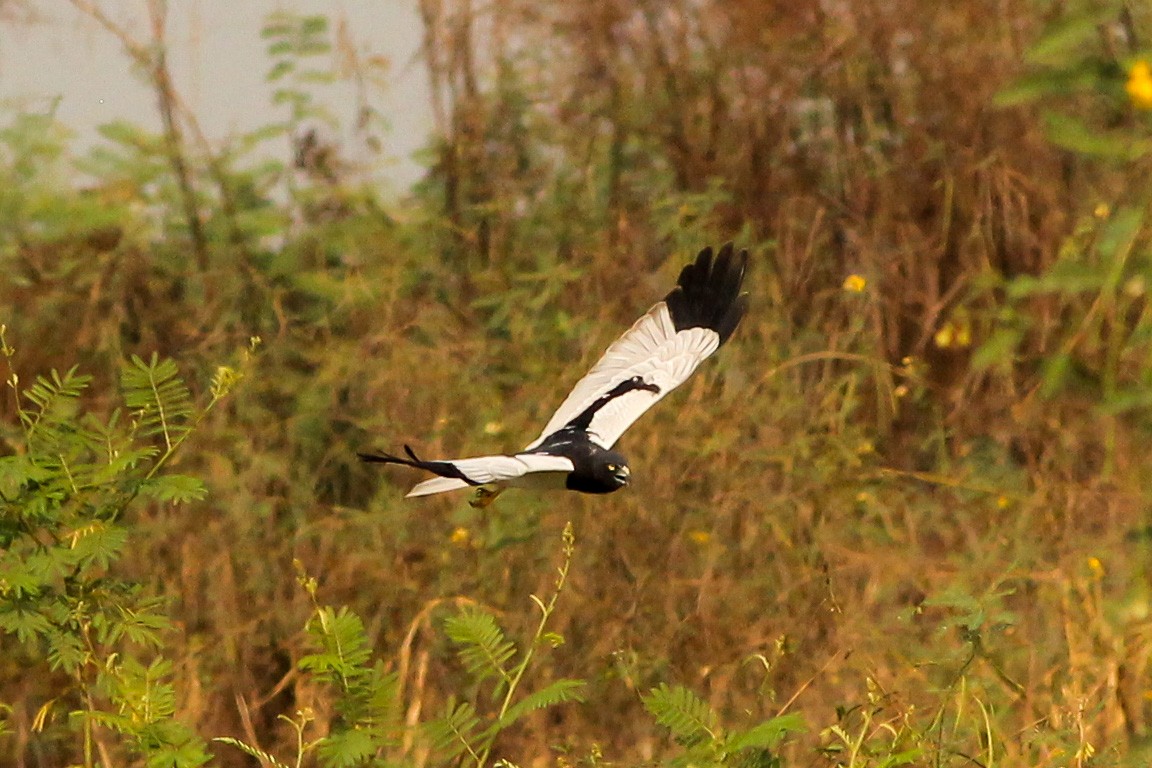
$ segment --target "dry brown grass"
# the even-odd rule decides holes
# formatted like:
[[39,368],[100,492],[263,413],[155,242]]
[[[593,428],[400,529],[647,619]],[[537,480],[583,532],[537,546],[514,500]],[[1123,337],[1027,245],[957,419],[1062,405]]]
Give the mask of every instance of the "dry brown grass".
[[[1147,465],[1140,419],[1109,416],[1111,447],[1091,392],[1040,398],[1034,360],[1053,350],[1042,332],[1027,338],[1024,365],[974,368],[971,347],[936,345],[934,334],[959,313],[971,318],[976,345],[992,332],[1005,294],[990,278],[1042,273],[1075,225],[1124,178],[1047,144],[1030,109],[994,109],[991,97],[1018,73],[1023,50],[1039,29],[1037,6],[1025,2],[800,4],[772,2],[467,3],[424,3],[442,138],[428,184],[397,226],[355,209],[286,248],[295,260],[218,261],[194,275],[170,267],[178,257],[128,239],[105,251],[78,242],[21,240],[3,259],[0,302],[25,309],[5,319],[29,372],[81,362],[107,380],[118,355],[160,348],[195,370],[258,333],[266,343],[259,367],[240,395],[212,417],[183,468],[210,483],[212,498],[186,509],[137,508],[133,551],[122,570],[172,597],[184,716],[204,735],[231,735],[285,754],[292,735],[275,716],[312,705],[329,728],[329,694],[295,669],[311,604],[293,578],[293,559],[319,578],[324,601],[357,609],[390,668],[403,670],[407,711],[424,716],[464,684],[438,632],[438,621],[458,598],[493,607],[514,633],[531,632],[529,594],[547,591],[564,521],[575,522],[578,555],[553,628],[568,640],[535,674],[588,678],[590,703],[544,714],[499,746],[519,766],[586,759],[595,747],[611,762],[634,765],[674,751],[643,711],[637,695],[660,682],[686,683],[734,721],[800,711],[812,728],[783,754],[787,765],[834,764],[818,750],[845,734],[862,735],[876,758],[918,744],[941,765],[1062,766],[1076,764],[1137,764],[1148,734]],[[410,441],[426,455],[465,455],[524,444],[601,349],[662,293],[692,248],[737,234],[753,250],[752,311],[729,347],[623,440],[637,479],[632,490],[605,498],[509,494],[482,516],[456,498],[403,502],[411,472],[358,465],[355,450]],[[4,700],[16,700],[21,745],[44,689],[3,662]],[[1061,327],[1076,306],[1057,297],[1028,305],[1039,328]],[[323,249],[330,236],[359,258],[344,262]],[[24,747],[0,765],[40,765]],[[866,278],[861,294],[841,288],[849,273]],[[220,764],[249,764],[224,751]]]

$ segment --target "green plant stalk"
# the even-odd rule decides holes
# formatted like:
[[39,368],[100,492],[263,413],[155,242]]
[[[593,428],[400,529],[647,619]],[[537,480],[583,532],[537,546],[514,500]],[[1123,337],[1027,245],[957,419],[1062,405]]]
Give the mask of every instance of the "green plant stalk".
[[6,339],[7,324],[0,324],[0,352],[4,357],[9,374],[7,382],[12,391],[15,410],[20,424],[24,427],[26,439],[29,435],[27,411],[22,406],[18,385],[20,380],[13,366],[12,361],[16,351],[13,347],[9,346]]
[[[317,605],[317,617],[321,624],[324,633],[330,637],[335,645],[337,654],[341,661],[346,663],[346,658],[344,649],[340,641],[340,637],[331,627],[327,619],[327,613]],[[338,670],[342,692],[348,693],[351,686],[347,676],[344,674],[343,670]]]
[[289,718],[283,715],[279,715],[278,718],[290,724],[296,733],[297,747],[297,752],[295,764],[295,768],[302,768],[302,763],[305,753],[309,750],[312,745],[304,742],[304,730],[312,718],[303,711],[297,711],[298,719]]
[[[543,640],[546,627],[565,585],[575,550],[575,538],[573,524],[568,520],[562,533],[563,551],[563,561],[558,570],[558,575],[552,595],[547,604],[534,594],[530,596],[533,601],[541,610],[541,617],[531,642],[525,651],[524,655],[509,679],[506,692],[496,721],[497,727],[504,718],[511,705],[516,691],[538,647]],[[475,758],[477,768],[482,768],[486,765],[500,728],[496,727],[492,731],[478,754],[464,741],[471,755]]]
[[88,664],[94,664],[99,655],[90,634],[90,624],[86,621],[82,621],[80,628],[81,635],[88,652],[87,663],[76,670],[75,678],[79,686],[82,698],[87,708],[85,713],[83,731],[85,768],[94,768],[93,753],[94,730],[95,726],[91,713],[97,711],[94,698],[92,694],[92,684],[89,680],[86,670]]
[[[1122,314],[1117,308],[1122,297],[1120,284],[1122,275],[1135,243],[1135,236],[1130,238],[1117,249],[1104,293],[1100,296],[1103,301],[1101,327],[1107,320],[1105,362],[1102,373],[1103,398],[1105,402],[1113,401],[1118,391],[1120,361],[1123,351],[1125,333],[1123,323],[1117,322],[1117,317]],[[1105,456],[1103,474],[1107,477],[1114,473],[1117,442],[1117,420],[1115,414],[1108,414],[1104,420],[1104,438]]]
[[165,437],[167,448],[165,452],[154,464],[145,476],[145,480],[150,479],[167,463],[189,436],[193,433],[224,395],[213,393],[212,398],[196,418],[190,429],[186,431],[173,442],[169,441],[167,428],[165,424]]
[[[1104,402],[1113,402],[1119,390],[1120,362],[1123,351],[1125,333],[1121,323],[1116,320],[1121,313],[1116,310],[1116,289],[1110,298],[1108,311],[1109,319],[1106,343],[1106,356],[1102,378],[1103,396]],[[1112,476],[1115,470],[1117,443],[1117,415],[1109,412],[1103,418],[1105,451],[1103,473],[1106,478]]]

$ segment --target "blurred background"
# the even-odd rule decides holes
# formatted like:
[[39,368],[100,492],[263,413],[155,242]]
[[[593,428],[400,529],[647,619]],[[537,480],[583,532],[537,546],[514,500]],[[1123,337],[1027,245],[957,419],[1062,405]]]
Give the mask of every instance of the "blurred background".
[[[0,1],[0,309],[8,383],[0,408],[0,765],[296,765],[301,765],[602,764],[1045,766],[1147,764],[1152,703],[1150,598],[1152,314],[1149,310],[1152,119],[1152,7],[1113,0],[856,1],[694,0],[564,3],[458,0],[310,3]],[[731,240],[750,251],[751,311],[729,345],[623,438],[635,482],[609,498],[509,493],[481,512],[460,496],[404,501],[416,472],[359,464],[355,451],[411,444],[429,458],[512,451],[527,443],[599,353],[667,290],[697,249]]]
[[[372,74],[370,108],[380,114],[379,145],[370,149],[356,142],[357,109],[364,106],[356,84],[347,78],[334,78],[323,95],[336,120],[325,127],[333,140],[339,138],[383,187],[398,195],[420,176],[421,166],[412,155],[426,145],[433,128],[427,71],[419,55],[424,32],[417,4],[405,2],[279,2],[260,0],[239,4],[217,0],[194,0],[170,5],[163,13],[163,36],[168,69],[182,101],[209,140],[220,146],[239,135],[265,126],[275,110],[266,78],[270,65],[261,31],[270,14],[286,10],[299,15],[326,14],[335,26],[332,39],[345,47],[345,56],[369,60]],[[150,42],[153,29],[148,7],[139,2],[114,0],[101,3],[0,3],[5,23],[5,36],[0,42],[0,97],[9,109],[50,112],[72,132],[71,149],[85,151],[98,142],[100,125],[126,119],[149,130],[161,131],[162,122],[150,84],[136,74],[132,58],[125,56],[124,35],[143,45]]]

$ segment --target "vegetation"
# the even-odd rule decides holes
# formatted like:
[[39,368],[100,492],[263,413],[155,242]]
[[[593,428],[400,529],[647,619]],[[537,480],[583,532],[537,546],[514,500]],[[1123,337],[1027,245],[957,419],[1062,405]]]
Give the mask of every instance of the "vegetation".
[[[437,125],[424,180],[401,201],[382,197],[328,133],[337,120],[324,103],[330,83],[351,77],[365,107],[353,139],[370,147],[383,123],[371,107],[372,66],[325,18],[278,14],[267,21],[269,125],[217,147],[203,138],[166,71],[162,2],[149,2],[154,39],[138,40],[88,0],[72,0],[114,35],[158,95],[161,134],[125,122],[104,126],[101,145],[78,157],[52,114],[6,113],[0,123],[0,335],[8,385],[0,417],[0,766],[718,765],[733,766],[1144,766],[1152,751],[1152,457],[1141,448],[1152,433],[1152,221],[1152,11],[1123,1],[789,4],[709,0],[690,3],[422,4]],[[600,351],[664,290],[697,247],[732,239],[751,250],[753,309],[725,351],[627,435],[634,487],[606,498],[508,493],[482,513],[454,497],[405,502],[411,471],[360,465],[355,451],[416,441],[427,455],[462,455],[523,445]]]

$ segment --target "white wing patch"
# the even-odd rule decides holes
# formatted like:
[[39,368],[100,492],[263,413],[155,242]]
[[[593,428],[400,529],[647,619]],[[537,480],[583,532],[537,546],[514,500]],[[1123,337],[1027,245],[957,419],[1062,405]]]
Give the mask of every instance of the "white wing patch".
[[659,394],[639,389],[626,393],[609,402],[595,414],[588,430],[590,437],[601,446],[609,449],[625,430],[649,408],[688,378],[697,367],[719,347],[719,335],[709,328],[697,327],[676,332],[666,304],[662,301],[654,306],[609,348],[584,378],[580,380],[549,421],[538,439],[525,449],[529,451],[581,413],[599,397],[634,375],[660,388]]
[[[537,473],[569,473],[575,468],[569,458],[537,454],[518,454],[514,456],[497,455],[454,460],[447,460],[470,479],[479,484],[495,484],[518,485],[524,476]],[[420,483],[412,488],[407,497],[425,496],[469,487],[469,483],[457,478],[435,477]]]
[[422,481],[412,488],[406,495],[407,498],[417,497],[431,495],[470,487],[468,484],[461,480],[453,478],[435,477],[428,480]]

